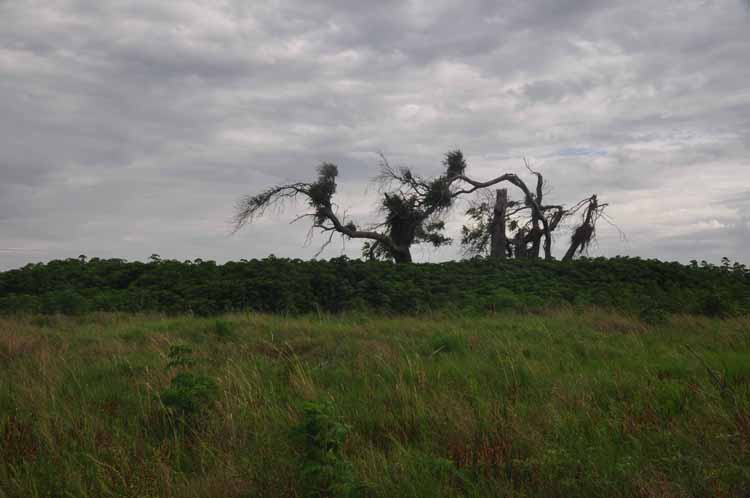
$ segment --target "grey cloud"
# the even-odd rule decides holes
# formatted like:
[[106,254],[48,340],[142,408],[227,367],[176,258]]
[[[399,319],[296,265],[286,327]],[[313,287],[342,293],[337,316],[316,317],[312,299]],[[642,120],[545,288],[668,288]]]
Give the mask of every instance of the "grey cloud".
[[567,96],[575,96],[583,94],[588,89],[586,84],[581,82],[567,81],[540,80],[523,85],[522,90],[522,95],[534,101],[539,101],[547,103],[554,103]]
[[685,262],[690,260],[718,262],[721,258],[726,257],[733,261],[745,262],[744,256],[750,243],[750,217],[745,217],[725,227],[708,230],[701,230],[688,235],[669,237],[648,241],[642,245],[641,249],[645,257],[652,257]]
[[[270,2],[73,1],[0,1],[0,245],[0,269],[30,261],[81,254],[143,258],[156,251],[166,257],[230,259],[268,255],[310,257],[316,251],[304,247],[306,227],[296,224],[279,232],[272,228],[293,218],[282,214],[227,238],[227,223],[235,197],[279,181],[308,178],[319,161],[334,161],[341,166],[341,204],[358,220],[371,220],[375,197],[367,183],[377,172],[377,151],[384,151],[394,163],[409,165],[428,175],[437,172],[445,150],[463,148],[477,176],[488,177],[508,169],[524,174],[520,157],[530,158],[554,186],[554,197],[568,203],[595,191],[612,202],[612,214],[630,237],[625,245],[615,231],[602,226],[599,252],[687,258],[688,240],[705,241],[707,253],[741,257],[747,233],[745,204],[725,204],[742,195],[750,177],[750,105],[746,1],[697,2],[494,1]],[[674,215],[645,219],[663,197]],[[432,261],[459,256],[457,248],[421,256]],[[348,243],[345,252],[356,256],[358,244]],[[334,256],[343,249],[332,246],[323,256]],[[706,208],[685,215],[697,203]]]

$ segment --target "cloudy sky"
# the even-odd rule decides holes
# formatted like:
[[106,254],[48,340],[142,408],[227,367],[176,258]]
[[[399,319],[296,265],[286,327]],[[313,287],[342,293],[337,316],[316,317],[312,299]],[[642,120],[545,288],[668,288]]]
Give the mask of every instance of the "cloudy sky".
[[[0,0],[0,269],[79,255],[144,259],[155,252],[166,258],[224,260],[267,256],[313,257],[320,239],[305,245],[307,225],[290,223],[294,209],[268,217],[230,237],[228,221],[237,198],[280,181],[309,179],[320,161],[334,161],[340,167],[339,205],[360,224],[373,218],[376,191],[367,184],[377,172],[377,153],[382,150],[393,164],[408,165],[426,175],[438,173],[445,151],[463,149],[474,177],[489,178],[510,170],[521,173],[525,156],[554,186],[547,200],[566,204],[595,193],[611,204],[608,213],[625,235],[603,223],[592,255],[624,254],[684,261],[727,257],[750,263],[750,13],[750,0],[642,0],[442,1],[332,1]],[[415,257],[422,262],[460,257],[459,246],[440,250],[416,249]],[[321,257],[359,254],[358,244],[336,242]],[[562,250],[568,234],[561,233],[556,245]]]

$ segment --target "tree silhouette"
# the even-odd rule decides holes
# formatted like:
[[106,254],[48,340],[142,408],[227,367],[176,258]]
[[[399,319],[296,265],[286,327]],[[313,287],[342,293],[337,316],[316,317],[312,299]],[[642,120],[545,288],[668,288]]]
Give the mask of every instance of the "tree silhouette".
[[237,203],[233,220],[235,232],[265,213],[270,207],[283,207],[285,202],[301,197],[305,199],[310,210],[298,216],[295,221],[307,218],[312,220],[311,230],[331,234],[317,255],[338,234],[348,239],[365,239],[364,252],[369,258],[390,259],[398,263],[412,262],[411,247],[416,244],[427,243],[437,247],[450,243],[451,239],[444,235],[445,217],[454,205],[457,198],[507,182],[523,193],[522,209],[529,211],[531,218],[527,237],[537,255],[542,246],[545,259],[551,259],[552,232],[566,213],[561,206],[549,206],[542,203],[544,181],[542,175],[530,170],[538,178],[536,189],[533,193],[519,176],[510,172],[484,182],[467,176],[467,165],[461,150],[447,152],[442,163],[443,173],[433,178],[421,177],[407,167],[393,168],[381,154],[381,173],[376,179],[381,195],[379,210],[383,220],[372,226],[361,228],[342,214],[333,200],[337,189],[338,166],[325,162],[317,168],[318,177],[313,181],[290,183],[273,186],[258,194],[245,196]]
[[[463,226],[461,242],[467,255],[489,254],[494,257],[539,258],[542,239],[544,243],[545,259],[551,259],[552,234],[566,221],[573,219],[576,215],[580,215],[580,221],[573,230],[570,244],[562,260],[571,260],[575,254],[584,252],[595,237],[596,222],[603,216],[607,204],[600,204],[596,194],[584,199],[569,207],[557,204],[545,204],[544,198],[548,185],[542,174],[532,169],[524,159],[525,167],[537,180],[534,192],[521,188],[524,194],[523,201],[508,200],[505,194],[493,198],[488,191],[483,191],[466,212],[473,224]],[[505,248],[494,247],[493,240],[502,240]],[[507,227],[511,234],[510,238],[505,232]]]

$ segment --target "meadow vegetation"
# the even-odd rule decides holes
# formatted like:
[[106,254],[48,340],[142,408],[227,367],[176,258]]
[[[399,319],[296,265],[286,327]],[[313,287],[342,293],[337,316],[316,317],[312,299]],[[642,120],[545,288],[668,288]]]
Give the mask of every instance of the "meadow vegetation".
[[750,485],[750,317],[740,315],[723,319],[683,314],[635,313],[577,305],[522,314],[511,311],[485,314],[429,313],[408,317],[355,313],[290,316],[238,313],[207,318],[153,314],[93,313],[78,316],[28,315],[0,318],[0,498],[83,497],[496,497],[500,496],[589,497],[630,497],[747,496]]

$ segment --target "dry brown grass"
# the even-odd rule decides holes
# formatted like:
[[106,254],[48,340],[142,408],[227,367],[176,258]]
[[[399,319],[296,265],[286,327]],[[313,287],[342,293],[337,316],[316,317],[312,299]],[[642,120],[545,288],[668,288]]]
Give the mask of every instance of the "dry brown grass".
[[4,332],[0,334],[0,361],[9,362],[19,358],[28,356],[34,353],[37,349],[41,342],[41,337],[17,333],[15,332]]

